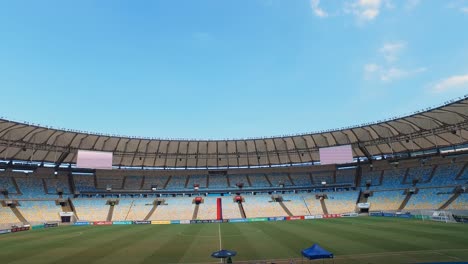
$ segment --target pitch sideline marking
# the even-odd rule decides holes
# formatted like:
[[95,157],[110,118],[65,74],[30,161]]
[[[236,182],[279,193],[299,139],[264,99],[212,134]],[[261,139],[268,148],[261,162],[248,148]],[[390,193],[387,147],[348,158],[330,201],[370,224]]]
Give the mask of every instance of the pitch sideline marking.
[[221,231],[221,227],[220,229],[221,224],[218,224],[219,236],[219,242],[220,250],[222,250],[222,246]]
[[[221,225],[222,224],[218,223],[219,236],[219,240],[220,250],[222,250],[222,246],[221,231]],[[220,263],[223,263],[223,259],[220,259]]]

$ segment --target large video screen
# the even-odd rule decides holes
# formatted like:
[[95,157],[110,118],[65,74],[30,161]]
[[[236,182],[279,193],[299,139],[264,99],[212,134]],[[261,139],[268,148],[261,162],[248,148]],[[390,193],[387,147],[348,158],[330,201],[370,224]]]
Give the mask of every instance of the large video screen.
[[353,162],[353,158],[352,149],[351,145],[344,145],[342,146],[331,147],[325,148],[320,148],[319,150],[320,160],[320,164],[324,165],[331,164],[340,164],[351,163]]
[[101,169],[112,169],[112,167],[113,153],[111,152],[89,151],[85,150],[78,150],[77,162],[77,166],[78,168]]

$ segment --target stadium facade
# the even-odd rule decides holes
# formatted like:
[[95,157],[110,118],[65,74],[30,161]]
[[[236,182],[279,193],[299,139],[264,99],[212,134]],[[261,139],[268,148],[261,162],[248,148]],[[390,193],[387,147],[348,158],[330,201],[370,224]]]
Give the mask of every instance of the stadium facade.
[[[462,213],[468,209],[468,195],[466,191],[468,179],[468,156],[466,150],[468,139],[468,96],[439,106],[406,116],[358,126],[307,134],[278,137],[231,140],[176,140],[124,137],[65,130],[6,120],[0,120],[0,225],[27,224],[64,221],[63,216],[72,216],[71,221],[169,221],[174,220],[195,221],[268,217],[325,217],[374,211],[383,212],[420,212],[424,210],[449,210]],[[77,150],[87,150],[113,152],[113,170],[76,168]],[[323,148],[351,144],[354,161],[346,164],[320,165],[319,150]]]

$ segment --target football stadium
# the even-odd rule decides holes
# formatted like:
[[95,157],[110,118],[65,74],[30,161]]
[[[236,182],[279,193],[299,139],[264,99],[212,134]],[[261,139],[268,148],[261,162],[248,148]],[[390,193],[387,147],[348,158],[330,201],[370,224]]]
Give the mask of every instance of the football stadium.
[[[0,32],[5,32],[0,45],[0,82],[0,207],[0,263],[35,263],[138,263],[269,263],[468,263],[468,252],[468,75],[462,75],[468,60],[468,37],[451,32],[465,27],[468,2],[456,1],[446,6],[429,5],[423,1],[358,0],[332,4],[324,1],[200,1],[189,3],[158,1],[75,2],[49,1],[26,4],[0,3]],[[447,22],[441,27],[432,15],[442,15]],[[432,54],[420,57],[422,50]]]

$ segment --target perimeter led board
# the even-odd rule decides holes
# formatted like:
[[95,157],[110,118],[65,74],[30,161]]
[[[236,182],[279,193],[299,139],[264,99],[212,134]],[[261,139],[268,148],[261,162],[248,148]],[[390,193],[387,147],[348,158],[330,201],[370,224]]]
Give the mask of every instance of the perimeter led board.
[[352,163],[353,161],[353,157],[351,145],[345,145],[341,146],[332,147],[324,148],[320,148],[319,150],[320,160],[320,164],[322,165],[333,164],[339,164]]
[[77,162],[77,166],[78,168],[101,169],[112,169],[113,152],[109,152],[90,151],[82,150],[78,150]]

